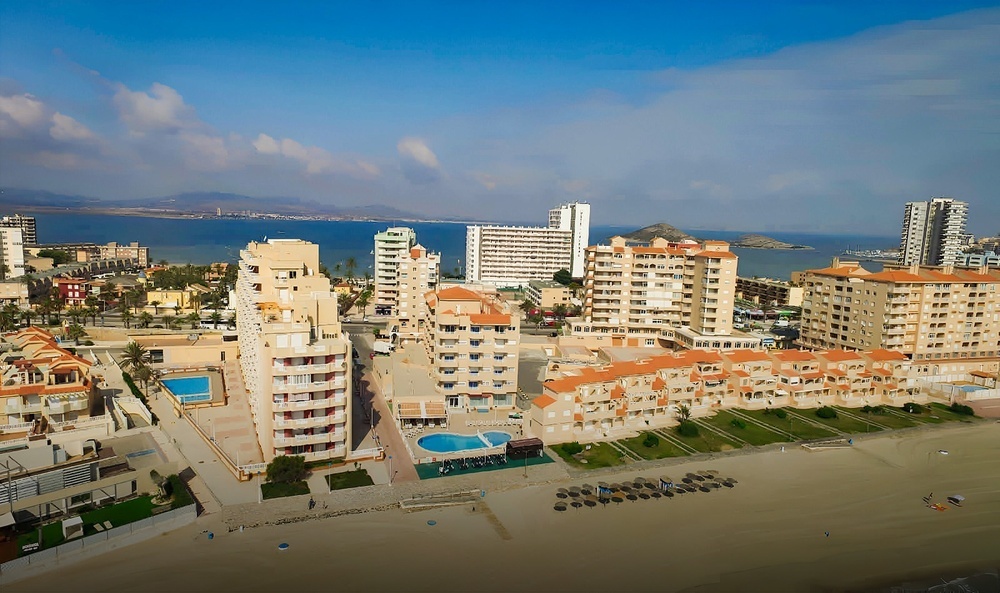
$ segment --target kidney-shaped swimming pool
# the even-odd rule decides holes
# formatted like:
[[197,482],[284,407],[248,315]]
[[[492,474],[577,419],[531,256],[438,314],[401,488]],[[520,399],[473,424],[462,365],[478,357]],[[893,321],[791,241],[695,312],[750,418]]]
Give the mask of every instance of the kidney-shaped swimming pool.
[[451,433],[437,433],[424,436],[417,440],[418,446],[433,453],[448,453],[470,451],[495,447],[510,441],[512,437],[509,433],[498,431],[492,431],[474,435],[462,435]]

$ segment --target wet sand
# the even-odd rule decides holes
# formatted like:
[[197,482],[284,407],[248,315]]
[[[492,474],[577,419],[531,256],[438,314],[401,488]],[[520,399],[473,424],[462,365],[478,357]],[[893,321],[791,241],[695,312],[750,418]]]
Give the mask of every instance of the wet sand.
[[[867,439],[848,449],[809,453],[799,448],[669,467],[665,472],[676,479],[688,471],[715,469],[740,481],[735,488],[561,512],[552,510],[556,487],[617,478],[607,477],[490,493],[482,505],[417,512],[391,511],[224,533],[208,541],[203,523],[4,587],[5,593],[73,588],[82,591],[267,591],[296,589],[376,592],[381,591],[850,591],[900,583],[927,576],[961,574],[1000,564],[1000,424],[984,424]],[[938,512],[925,507],[922,498],[933,491],[936,503],[957,492],[967,497],[966,506]],[[636,477],[635,471],[622,473],[619,479]],[[289,550],[278,551],[281,542],[289,543]]]

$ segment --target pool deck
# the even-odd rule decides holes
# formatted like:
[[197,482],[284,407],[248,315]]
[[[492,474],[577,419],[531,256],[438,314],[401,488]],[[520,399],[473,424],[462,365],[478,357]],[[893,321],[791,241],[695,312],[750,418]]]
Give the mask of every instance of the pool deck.
[[[163,369],[161,379],[179,379],[191,377],[201,377],[205,376],[209,377],[211,399],[207,400],[183,404],[185,408],[208,406],[224,406],[226,403],[226,384],[223,380],[223,374],[218,368],[211,370],[207,368],[201,369],[197,369],[185,368],[187,369],[174,371],[167,369]],[[175,397],[164,384],[163,386],[164,390],[169,393],[170,397]]]
[[437,460],[470,457],[483,454],[487,451],[492,452],[499,452],[504,449],[503,445],[490,449],[480,449],[449,453],[439,453],[431,452],[419,446],[417,442],[422,437],[433,434],[446,433],[468,436],[494,431],[509,433],[513,440],[522,438],[523,432],[520,424],[506,419],[507,411],[498,411],[496,421],[493,414],[466,413],[460,412],[450,414],[448,427],[414,429],[405,429],[401,431],[415,463],[425,462],[433,458]]

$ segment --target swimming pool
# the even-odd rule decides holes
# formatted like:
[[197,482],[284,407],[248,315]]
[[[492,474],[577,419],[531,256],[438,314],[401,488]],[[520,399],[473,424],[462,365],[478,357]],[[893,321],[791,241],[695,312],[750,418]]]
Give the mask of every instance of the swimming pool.
[[492,431],[475,435],[460,435],[452,433],[436,433],[421,437],[417,442],[419,446],[428,451],[435,453],[449,453],[471,451],[495,447],[510,441],[512,437],[509,433],[497,431]]
[[161,383],[166,387],[171,394],[183,404],[207,401],[211,400],[210,380],[208,376],[195,376],[169,379],[161,379]]
[[975,385],[961,385],[957,387],[963,391],[967,392],[971,392],[988,389],[986,387]]

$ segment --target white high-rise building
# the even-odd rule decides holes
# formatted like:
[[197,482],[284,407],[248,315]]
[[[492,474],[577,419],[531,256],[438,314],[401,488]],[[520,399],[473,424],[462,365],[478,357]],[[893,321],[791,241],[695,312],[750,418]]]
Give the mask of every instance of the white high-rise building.
[[899,262],[904,265],[923,265],[927,266],[954,265],[959,262],[964,244],[966,222],[968,215],[968,204],[951,198],[934,198],[928,202],[910,202],[906,204],[902,229]]
[[340,324],[337,295],[331,291],[329,279],[319,273],[319,245],[296,239],[273,239],[263,243],[252,242],[242,251],[235,293],[240,362],[258,439],[265,462],[281,455],[301,455],[311,461],[345,457],[351,445],[351,343]]
[[0,279],[16,278],[25,274],[25,269],[22,228],[17,227],[0,227]]
[[37,243],[36,220],[34,216],[25,216],[17,214],[3,216],[0,220],[0,227],[9,227],[20,228],[22,231],[22,237],[24,245],[33,245]]
[[486,283],[501,287],[526,287],[531,280],[551,280],[554,274],[562,269],[569,270],[574,277],[582,277],[585,272],[585,251],[589,238],[589,204],[573,203],[551,210],[549,214],[549,225],[545,227],[487,225],[474,225],[467,227],[466,266],[466,283]]
[[573,278],[583,278],[586,272],[586,250],[589,245],[590,205],[585,203],[575,202],[565,204],[549,211],[549,227],[572,231],[572,242],[571,265],[569,269]]
[[402,260],[409,257],[410,250],[416,243],[416,234],[413,229],[405,227],[391,227],[385,231],[378,233],[374,236],[374,281],[375,287],[374,302],[377,314],[384,315],[396,315],[399,297],[399,265]]

